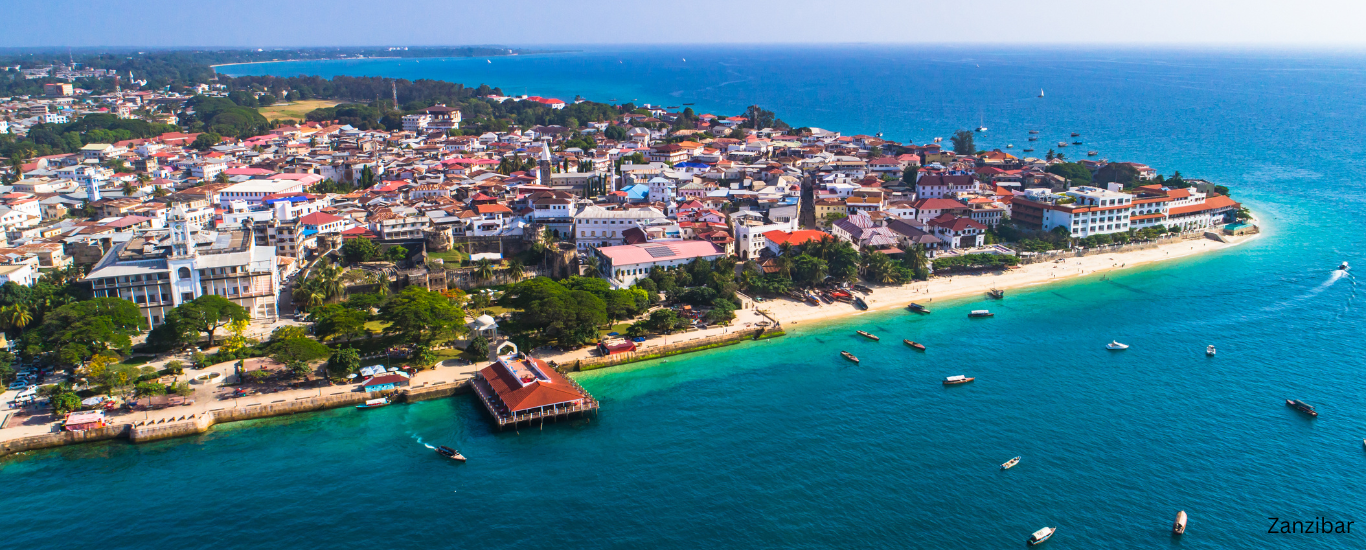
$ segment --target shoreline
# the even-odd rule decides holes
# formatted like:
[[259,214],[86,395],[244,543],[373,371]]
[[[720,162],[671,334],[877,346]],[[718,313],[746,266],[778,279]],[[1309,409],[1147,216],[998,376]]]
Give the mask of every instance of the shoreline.
[[1114,253],[1096,253],[1085,256],[1058,256],[1060,262],[1042,261],[1022,266],[1018,269],[999,273],[966,274],[941,277],[899,286],[870,286],[874,292],[863,297],[870,307],[865,311],[856,309],[852,304],[838,303],[815,306],[789,299],[779,298],[764,304],[764,311],[782,322],[781,328],[803,327],[905,306],[913,301],[927,306],[933,302],[984,294],[992,288],[1006,290],[1030,287],[1057,282],[1076,280],[1091,275],[1149,265],[1226,250],[1257,239],[1262,233],[1240,237],[1226,237],[1230,242],[1221,242],[1202,236],[1159,245],[1155,247]]
[[[218,68],[230,66],[277,63],[308,61],[356,61],[390,59],[477,59],[481,57],[523,57],[537,55],[575,53],[582,50],[565,50],[563,51],[553,51],[529,53],[502,54],[483,56],[380,56],[357,58],[319,58],[297,59],[285,59],[265,61],[243,62],[212,64],[208,66],[214,70],[215,74],[219,74]],[[395,77],[380,77],[384,78],[397,78]]]

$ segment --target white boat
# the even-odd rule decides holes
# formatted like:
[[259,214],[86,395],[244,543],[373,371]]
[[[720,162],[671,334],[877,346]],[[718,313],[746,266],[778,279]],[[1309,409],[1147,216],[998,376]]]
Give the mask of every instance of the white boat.
[[1187,513],[1183,510],[1179,511],[1174,521],[1172,530],[1174,535],[1182,535],[1186,529],[1187,521]]
[[1022,457],[1018,456],[1011,459],[1005,463],[1001,465],[1001,470],[1007,470],[1018,464],[1021,458]]
[[1349,265],[1347,261],[1343,261],[1337,269],[1340,270],[1344,270],[1344,271],[1349,269]]
[[1044,91],[1045,90],[1041,89],[1039,94],[1037,97],[1041,98],[1045,96]]
[[1105,346],[1109,350],[1124,350],[1130,347],[1126,344],[1120,343],[1116,341],[1113,341]]
[[1208,345],[1206,351],[1207,356],[1208,356],[1212,357],[1216,355],[1216,350],[1215,346],[1211,345]]
[[1028,542],[1029,545],[1036,545],[1049,539],[1055,532],[1057,528],[1045,527],[1032,534]]

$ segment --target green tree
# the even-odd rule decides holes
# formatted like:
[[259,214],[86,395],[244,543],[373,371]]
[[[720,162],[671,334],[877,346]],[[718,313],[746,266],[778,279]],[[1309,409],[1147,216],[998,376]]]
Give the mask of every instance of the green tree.
[[383,332],[398,335],[407,341],[428,343],[440,334],[461,332],[465,329],[463,322],[465,315],[464,311],[441,293],[433,292],[417,286],[410,286],[391,298],[380,310],[379,319],[390,323]]
[[341,248],[341,253],[344,259],[350,263],[354,263],[370,261],[379,256],[379,251],[377,245],[370,239],[363,237],[348,239]]
[[468,343],[465,349],[467,353],[481,360],[487,358],[489,353],[489,342],[481,335],[475,335]]
[[1092,179],[1092,175],[1089,169],[1078,163],[1057,163],[1049,166],[1046,171],[1066,178],[1071,185],[1083,185],[1091,183]]
[[486,258],[478,261],[473,272],[474,277],[479,280],[488,280],[492,278],[494,273],[492,261]]
[[386,260],[396,263],[407,258],[408,252],[406,247],[396,245],[389,248],[385,253]]
[[308,320],[314,323],[314,333],[318,338],[323,339],[335,337],[352,338],[363,333],[365,329],[365,323],[370,319],[369,308],[363,309],[349,305],[330,304],[310,310]]
[[361,365],[361,361],[359,353],[355,348],[347,348],[338,349],[329,359],[325,365],[327,375],[332,378],[344,378],[348,375],[359,371]]
[[137,305],[130,301],[119,298],[97,298],[62,306],[45,315],[39,330],[47,350],[56,352],[58,360],[65,365],[74,365],[84,361],[99,351],[116,350],[125,355],[131,347],[131,336],[139,334],[147,324]]
[[245,308],[221,296],[215,295],[204,295],[189,302],[185,302],[171,310],[166,317],[166,323],[179,328],[181,337],[191,336],[197,340],[199,333],[206,333],[208,337],[207,347],[213,347],[216,330],[237,321],[248,321],[251,315]]
[[140,382],[136,384],[135,389],[138,396],[150,396],[165,395],[167,390],[166,385],[153,381],[148,381],[146,382]]
[[1090,180],[1100,183],[1106,183],[1115,182],[1127,186],[1131,185],[1140,180],[1138,170],[1128,163],[1110,163],[1100,168]]
[[670,333],[678,329],[686,327],[688,323],[687,319],[680,317],[674,310],[665,308],[653,310],[648,319],[645,321],[646,325],[651,331],[659,333]]
[[959,155],[970,156],[976,154],[977,150],[974,143],[975,137],[972,131],[968,130],[958,130],[951,138],[954,152]]
[[305,363],[316,360],[326,358],[332,355],[332,350],[324,344],[308,338],[290,338],[278,341],[273,341],[267,344],[266,349],[273,359],[286,364],[297,362]]
[[59,416],[63,416],[80,408],[81,404],[81,400],[76,393],[69,391],[65,391],[52,396],[51,401],[55,414]]
[[826,262],[811,255],[803,254],[798,256],[793,260],[792,269],[792,278],[796,283],[808,286],[814,285],[824,281],[827,275],[828,266]]
[[213,132],[203,132],[205,133],[200,133],[190,145],[190,148],[201,151],[205,151],[216,145],[222,140],[222,136]]

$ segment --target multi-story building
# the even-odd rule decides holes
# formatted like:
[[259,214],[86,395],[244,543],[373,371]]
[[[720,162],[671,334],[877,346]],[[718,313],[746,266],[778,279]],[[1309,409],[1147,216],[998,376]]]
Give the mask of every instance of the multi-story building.
[[181,215],[173,213],[170,231],[149,232],[113,246],[91,270],[85,280],[91,282],[95,297],[120,297],[138,304],[151,327],[162,324],[167,313],[176,306],[204,295],[222,296],[246,308],[253,318],[272,320],[278,317],[277,297],[279,292],[275,247],[256,245],[251,227],[228,231],[194,231]]
[[574,216],[574,234],[578,249],[582,251],[598,247],[622,245],[626,243],[624,234],[627,229],[634,228],[644,229],[644,227],[663,221],[666,217],[663,213],[653,208],[643,208],[624,210],[610,210],[597,206],[588,206]]
[[1071,188],[1062,194],[1056,194],[1044,189],[1029,189],[1024,195],[1016,197],[1012,203],[1012,211],[1015,221],[1027,227],[1048,231],[1060,226],[1068,229],[1071,236],[1076,237],[1127,232],[1133,227],[1130,218],[1134,208],[1134,195],[1127,193],[1087,186]]
[[772,231],[791,232],[797,229],[797,218],[791,218],[785,221],[774,223],[768,223],[749,217],[740,217],[748,212],[741,211],[731,215],[733,222],[734,237],[736,242],[735,252],[742,260],[757,259],[768,244],[765,234]]

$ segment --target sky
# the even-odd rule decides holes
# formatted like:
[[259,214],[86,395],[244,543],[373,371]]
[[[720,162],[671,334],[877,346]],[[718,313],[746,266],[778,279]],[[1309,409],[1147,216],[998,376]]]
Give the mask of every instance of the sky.
[[1358,30],[1366,15],[1366,2],[1359,0],[1133,0],[866,0],[852,3],[824,0],[767,0],[676,2],[623,2],[612,0],[519,0],[515,2],[439,0],[0,0],[5,22],[0,47],[231,47],[342,46],[677,44],[772,43],[1048,44],[1181,46],[1185,45],[1333,47],[1355,49],[1366,46],[1366,34]]

